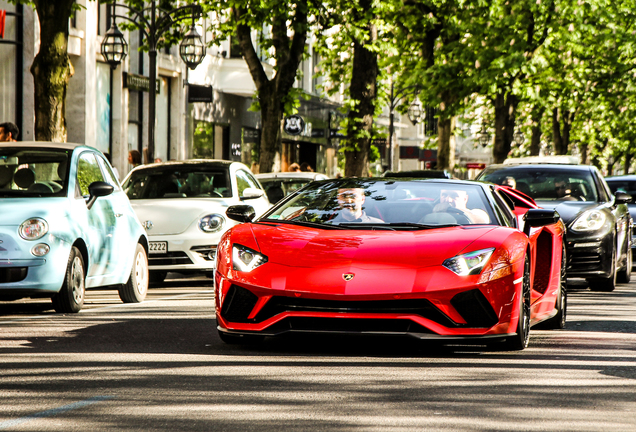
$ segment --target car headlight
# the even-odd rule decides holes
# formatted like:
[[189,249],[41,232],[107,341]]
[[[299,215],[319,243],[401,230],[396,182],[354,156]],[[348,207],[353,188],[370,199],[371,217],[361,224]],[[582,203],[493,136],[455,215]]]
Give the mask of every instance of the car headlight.
[[225,223],[225,218],[218,214],[211,214],[201,218],[199,222],[199,227],[203,232],[208,233],[212,233],[220,231],[223,227]]
[[44,219],[38,218],[30,218],[25,221],[20,225],[19,230],[19,234],[23,239],[28,240],[36,240],[41,238],[48,232],[49,228],[47,223]]
[[488,248],[456,256],[448,259],[443,262],[443,266],[460,276],[474,275],[479,274],[496,248]]
[[588,210],[583,213],[576,219],[571,228],[572,230],[577,231],[594,231],[600,229],[605,224],[606,220],[606,216],[604,212],[597,210]]
[[233,269],[245,272],[250,272],[256,268],[267,262],[267,257],[261,254],[256,251],[241,245],[234,244],[233,247],[232,257],[233,265]]

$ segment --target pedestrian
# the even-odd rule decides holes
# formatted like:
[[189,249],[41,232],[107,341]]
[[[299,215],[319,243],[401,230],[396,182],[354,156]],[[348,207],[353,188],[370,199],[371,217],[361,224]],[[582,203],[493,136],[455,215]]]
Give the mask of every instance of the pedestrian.
[[9,122],[4,123],[0,124],[0,142],[16,142],[19,134],[19,130],[17,126],[13,123]]
[[131,150],[129,151],[128,160],[129,164],[134,168],[140,165],[141,165],[141,153],[137,150]]
[[307,172],[312,172],[314,171],[312,167],[306,162],[303,162],[300,166],[300,171]]
[[298,163],[293,163],[289,165],[288,170],[290,172],[300,172],[301,170],[301,169]]

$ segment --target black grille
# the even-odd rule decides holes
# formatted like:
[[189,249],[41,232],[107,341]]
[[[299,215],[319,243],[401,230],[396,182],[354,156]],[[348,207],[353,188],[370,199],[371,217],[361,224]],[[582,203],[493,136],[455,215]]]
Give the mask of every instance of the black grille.
[[421,316],[447,327],[457,327],[455,323],[426,299],[412,299],[369,301],[352,301],[311,299],[276,296],[269,300],[256,317],[254,322],[261,322],[281,313],[289,311],[301,312],[362,313],[401,313]]
[[484,295],[477,289],[456,294],[451,300],[452,305],[467,323],[468,327],[487,328],[491,327],[498,322],[498,317],[490,304]]
[[268,328],[266,332],[275,333],[280,333],[288,331],[340,332],[355,333],[369,332],[376,333],[416,333],[433,334],[433,332],[422,326],[407,319],[364,319],[342,318],[329,318],[289,317],[276,323]]
[[234,285],[232,285],[228,291],[223,302],[221,313],[222,317],[228,321],[233,322],[248,322],[247,318],[254,307],[258,299],[256,295],[252,293],[248,290]]
[[159,254],[149,254],[148,261],[150,266],[171,265],[192,264],[191,260],[185,252],[179,251],[174,252],[170,252]]
[[568,263],[567,270],[577,272],[585,272],[589,271],[602,270],[602,258],[600,253],[595,251],[578,251],[574,248],[568,249]]
[[0,283],[8,283],[17,282],[21,281],[25,279],[27,275],[27,267],[12,267],[10,268],[0,268]]

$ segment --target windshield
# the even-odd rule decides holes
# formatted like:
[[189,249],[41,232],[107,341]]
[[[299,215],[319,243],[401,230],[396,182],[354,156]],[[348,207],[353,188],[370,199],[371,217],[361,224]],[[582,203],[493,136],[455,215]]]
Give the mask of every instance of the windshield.
[[68,171],[68,162],[71,151],[62,149],[4,147],[0,147],[0,196],[7,197],[28,197],[65,196],[67,187]]
[[613,195],[617,192],[623,192],[628,194],[631,196],[636,196],[636,181],[632,180],[628,180],[605,178],[606,181]]
[[329,227],[340,226],[350,228],[377,227],[378,229],[407,228],[415,229],[453,225],[486,224],[497,223],[481,186],[452,182],[415,180],[409,181],[358,179],[345,179],[317,183],[310,185],[286,202],[267,213],[260,221],[270,221],[318,225]]
[[528,195],[538,201],[589,201],[598,202],[598,195],[595,183],[590,172],[586,170],[574,170],[561,167],[538,167],[496,168],[487,168],[478,179],[493,183],[510,186]]
[[271,203],[275,203],[286,196],[302,188],[311,182],[311,179],[301,179],[297,178],[291,179],[276,178],[266,179],[259,179],[259,180],[266,192],[269,200]]
[[167,199],[190,198],[217,198],[232,197],[232,190],[228,170],[220,167],[211,168],[199,167],[168,166],[158,168],[137,170],[132,172],[123,187],[129,199]]

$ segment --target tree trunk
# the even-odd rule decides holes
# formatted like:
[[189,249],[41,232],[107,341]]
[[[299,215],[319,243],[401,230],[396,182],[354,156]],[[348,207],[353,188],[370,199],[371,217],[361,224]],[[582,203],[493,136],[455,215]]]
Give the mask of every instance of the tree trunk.
[[587,143],[588,142],[584,143],[580,143],[579,146],[580,159],[580,163],[586,165],[588,164],[589,156],[589,147]]
[[543,107],[535,108],[532,112],[532,125],[531,134],[532,132],[530,147],[530,156],[538,156],[540,152],[542,131],[542,126],[541,126],[544,109]]
[[281,98],[270,95],[266,95],[266,91],[262,91],[260,99],[262,128],[258,169],[259,172],[272,172],[275,164],[277,154],[281,155],[281,125],[283,114]]
[[633,155],[627,151],[624,154],[624,173],[625,175],[629,174],[629,172],[631,168],[631,162],[633,158]]
[[67,51],[68,45],[69,19],[71,15],[74,0],[59,0],[55,1],[43,0],[34,0],[40,26],[40,49],[34,60],[30,69],[34,79],[35,129],[35,140],[42,141],[66,142],[67,134],[65,117],[66,95],[68,82],[73,73],[73,69]]
[[453,133],[456,122],[456,117],[449,118],[441,119],[438,122],[438,152],[436,169],[441,170],[453,171],[455,164],[455,139]]
[[562,110],[559,108],[554,108],[552,114],[553,141],[556,155],[565,155],[568,151],[570,140],[570,132],[572,124],[574,118],[574,114],[567,110]]
[[[377,85],[378,65],[376,52],[370,50],[367,44],[373,44],[377,39],[377,28],[372,22],[367,28],[369,37],[364,43],[358,40],[354,41],[353,47],[354,51],[353,58],[352,80],[350,84],[350,93],[351,99],[358,102],[348,115],[347,147],[344,152],[345,156],[345,177],[368,177],[368,161],[377,93]],[[360,3],[363,10],[359,13],[366,14],[372,9],[372,1],[365,0]]]
[[510,94],[506,95],[499,93],[494,100],[495,114],[495,132],[493,153],[494,163],[501,163],[507,158],[511,148],[511,144],[513,140],[515,124],[515,114],[519,101],[517,96]]

